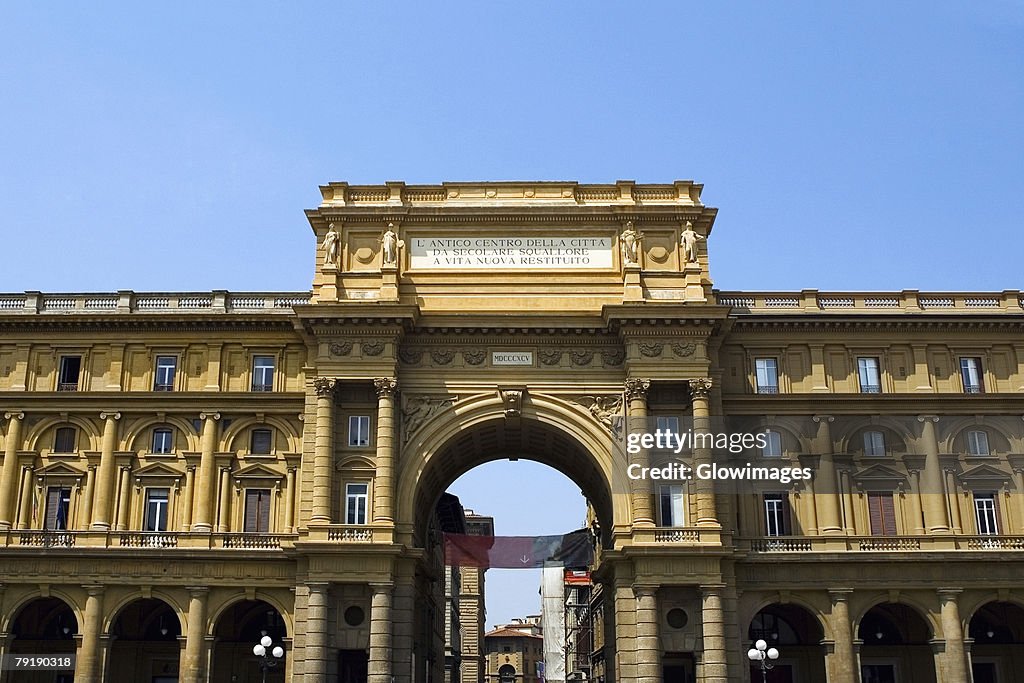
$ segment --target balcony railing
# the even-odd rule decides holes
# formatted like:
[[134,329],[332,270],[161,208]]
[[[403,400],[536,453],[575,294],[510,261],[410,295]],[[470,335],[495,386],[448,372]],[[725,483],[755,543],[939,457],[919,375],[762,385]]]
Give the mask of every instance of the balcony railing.
[[757,386],[757,394],[779,394],[779,386]]
[[57,384],[57,392],[78,392],[78,382],[61,382]]
[[136,547],[140,548],[149,547],[159,547],[164,548],[177,547],[178,543],[178,538],[177,534],[165,532],[131,532],[119,534],[119,545],[122,547]]
[[1010,313],[1019,315],[1024,305],[1024,301],[1019,290],[1006,290],[996,293],[928,293],[911,290],[884,293],[870,292],[820,292],[816,290],[804,290],[799,292],[741,292],[715,291],[716,299],[720,305],[732,307],[732,314],[771,313],[777,312],[785,314],[797,309],[841,314],[861,312],[875,314],[898,314],[910,311],[942,314],[955,313]]
[[860,386],[860,392],[864,394],[877,394],[881,393],[881,386],[873,384],[866,384]]
[[253,384],[251,390],[254,392],[270,392],[274,389],[272,384]]
[[76,533],[60,530],[23,530],[18,532],[19,544],[24,546],[41,547],[51,547],[55,546],[70,547],[74,546],[76,542]]
[[968,550],[1024,550],[1024,536],[970,535],[868,536],[851,536],[833,535],[829,536],[805,536],[765,537],[738,539],[738,544],[741,549],[745,547],[754,553],[790,553],[858,551],[865,552],[904,552],[927,551]]
[[964,393],[971,394],[980,394],[984,393],[983,386],[981,385],[965,385],[964,389]]

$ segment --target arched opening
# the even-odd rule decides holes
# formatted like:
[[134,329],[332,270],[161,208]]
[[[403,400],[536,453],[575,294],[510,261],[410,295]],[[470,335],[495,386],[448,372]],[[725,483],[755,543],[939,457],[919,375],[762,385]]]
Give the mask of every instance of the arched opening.
[[[75,637],[78,632],[78,624],[72,609],[61,599],[53,597],[34,599],[22,607],[12,624],[8,652],[14,655],[21,654],[74,655],[76,651],[76,642]],[[18,671],[17,678],[18,683],[71,683],[73,679],[73,666],[69,665],[67,671]],[[14,680],[9,673],[4,681]]]
[[137,680],[158,683],[169,683],[177,680],[179,667],[181,624],[175,611],[164,601],[154,598],[134,600],[119,611],[110,629],[112,641],[108,680],[113,681]]
[[1001,601],[987,603],[979,608],[972,617],[968,629],[968,635],[974,641],[971,650],[972,671],[974,683],[1003,683],[1013,680],[1017,673],[1024,670],[1024,608],[1016,604]]
[[[766,679],[771,683],[791,683],[804,680],[808,683],[822,683],[826,682],[825,663],[825,649],[822,643],[824,635],[820,621],[808,610],[798,605],[790,604],[771,604],[761,609],[752,619],[748,629],[748,648],[759,640],[765,640],[769,648],[773,647],[779,650],[780,656]],[[762,681],[760,665],[751,665],[751,681]]]
[[858,637],[861,642],[861,667],[863,683],[915,683],[935,680],[934,659],[929,640],[933,637],[928,622],[914,609],[901,603],[883,603],[873,607],[862,618],[858,631]]
[[267,648],[268,655],[274,647],[281,646],[288,651],[286,625],[281,615],[275,607],[262,600],[245,600],[234,604],[223,612],[217,619],[214,629],[215,642],[214,646],[210,681],[231,681],[235,683],[261,683],[266,668],[266,682],[283,682],[285,678],[285,664],[284,660],[276,661],[271,657],[263,658],[254,654],[253,649],[265,635],[271,639],[272,645]]
[[[536,407],[525,396],[521,414],[507,419],[501,401],[472,411],[435,430],[437,436],[418,442],[420,462],[406,464],[399,486],[399,516],[412,525],[415,543],[424,547],[426,560],[417,579],[417,602],[424,609],[416,611],[415,633],[424,633],[426,624],[436,620],[450,628],[455,618],[463,618],[453,606],[453,596],[469,592],[484,576],[476,567],[440,566],[444,561],[441,533],[459,529],[458,515],[450,512],[453,507],[464,510],[453,492],[462,495],[455,481],[464,475],[514,468],[518,471],[484,475],[485,483],[475,489],[493,494],[464,503],[479,515],[494,517],[492,534],[534,539],[538,536],[560,535],[579,530],[591,550],[596,537],[609,541],[614,514],[609,457],[612,437],[599,426],[580,425],[590,416],[572,416],[567,405]],[[537,590],[546,585],[544,598],[556,592],[563,604],[572,590],[581,592],[573,600],[590,608],[589,594],[583,595],[583,588],[567,588],[563,567],[547,568],[543,580],[536,569],[522,597],[521,623],[501,624],[495,617],[502,611],[487,609],[487,624],[460,624],[464,638],[483,638],[482,631],[508,625],[527,634],[534,627],[526,622],[541,613]],[[468,674],[468,652],[483,652],[485,648],[463,644],[461,651],[444,642],[443,633],[435,631],[433,637],[415,645],[425,651],[412,653],[418,668],[431,667],[435,680],[460,662],[464,679]],[[551,518],[551,497],[574,498],[575,511],[552,525],[525,527],[508,524],[517,507],[497,504],[498,493],[511,493],[518,499],[518,509],[531,508]],[[573,635],[562,624],[556,628],[566,641],[561,660],[567,673],[582,669],[589,677],[592,648],[589,631]],[[544,640],[535,636],[527,640],[521,666],[516,666],[518,680],[535,679],[544,669]],[[498,670],[505,653],[495,653],[495,660],[475,662],[491,682],[499,680]],[[507,593],[493,588],[500,582],[494,569],[487,569],[487,595]],[[544,477],[562,480],[562,494],[545,493]],[[588,565],[582,571],[590,589]],[[427,580],[430,575],[443,577],[445,581]],[[580,615],[589,625],[590,615]]]
[[505,664],[500,667],[498,671],[499,683],[515,683],[516,679],[516,672],[515,667],[509,664]]

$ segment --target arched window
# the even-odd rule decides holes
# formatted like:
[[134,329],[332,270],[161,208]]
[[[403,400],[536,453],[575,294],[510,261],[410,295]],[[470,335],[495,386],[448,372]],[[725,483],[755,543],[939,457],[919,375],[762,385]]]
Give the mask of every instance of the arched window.
[[761,450],[762,457],[781,457],[783,453],[781,435],[778,431],[768,429],[764,432],[765,440],[765,444]]
[[152,441],[152,447],[151,452],[155,454],[170,454],[173,450],[173,430],[167,427],[158,427],[153,430]]
[[987,456],[991,454],[987,432],[983,430],[972,430],[967,433],[968,454],[976,456]]
[[867,431],[863,433],[864,453],[867,456],[886,456],[885,440],[883,432],[879,431]]
[[65,426],[56,428],[53,450],[56,453],[72,453],[76,451],[77,429],[72,426]]

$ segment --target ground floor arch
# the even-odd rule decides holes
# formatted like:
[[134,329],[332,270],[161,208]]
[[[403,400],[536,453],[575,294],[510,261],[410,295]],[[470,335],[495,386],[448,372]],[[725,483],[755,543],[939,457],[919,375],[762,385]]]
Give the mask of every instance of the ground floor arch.
[[967,631],[969,637],[973,642],[971,646],[971,666],[974,683],[1009,683],[1024,670],[1024,609],[1018,604],[1006,601],[992,601],[983,605],[976,610],[970,620]]
[[935,634],[927,618],[915,608],[903,603],[883,602],[874,606],[865,613],[860,622],[857,635],[860,646],[860,664],[862,683],[928,683],[936,680],[934,653],[930,644]]
[[172,683],[178,680],[179,673],[182,627],[178,615],[168,603],[158,598],[141,598],[133,601],[121,608],[111,623],[109,656],[107,669],[107,680],[111,683],[130,680],[146,683]]
[[[11,654],[75,655],[80,628],[72,608],[62,599],[51,596],[34,598],[23,604],[10,624],[6,651]],[[36,671],[26,671],[15,674],[8,671],[0,671],[0,679],[6,683],[71,683],[73,676],[69,668],[67,672]]]
[[[769,683],[826,683],[826,649],[823,644],[824,630],[819,617],[806,608],[792,603],[786,604],[772,603],[760,609],[750,622],[747,632],[747,643],[751,646],[759,640],[764,640],[769,647],[777,648],[781,654],[768,676]],[[751,680],[756,683],[762,680],[760,667],[751,665]]]
[[266,671],[266,682],[282,682],[286,680],[286,661],[290,654],[291,645],[284,619],[278,609],[264,600],[247,600],[236,601],[220,612],[213,624],[213,646],[211,654],[210,681],[231,681],[235,683],[260,683],[263,679],[260,661],[253,653],[253,648],[265,636],[271,637],[273,646],[281,646],[286,650],[285,658]]

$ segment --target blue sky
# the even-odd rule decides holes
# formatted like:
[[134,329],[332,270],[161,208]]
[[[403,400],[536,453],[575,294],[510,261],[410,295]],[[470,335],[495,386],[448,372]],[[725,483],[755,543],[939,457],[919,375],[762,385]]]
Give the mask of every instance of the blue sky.
[[[640,3],[461,2],[433,3],[4,3],[0,11],[0,291],[231,290],[303,290],[311,283],[314,242],[301,210],[317,205],[320,183],[489,179],[575,179],[588,182],[696,180],[705,184],[704,202],[721,209],[710,245],[712,275],[720,289],[890,289],[995,290],[1019,288],[1024,204],[1024,5],[1019,1],[687,3],[677,1]],[[577,490],[556,475],[538,479],[534,502]],[[580,508],[575,498],[560,513],[558,528],[573,528]],[[500,514],[519,510],[470,502],[498,516],[499,530],[513,533]]]

